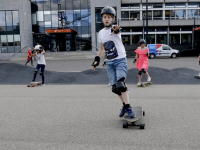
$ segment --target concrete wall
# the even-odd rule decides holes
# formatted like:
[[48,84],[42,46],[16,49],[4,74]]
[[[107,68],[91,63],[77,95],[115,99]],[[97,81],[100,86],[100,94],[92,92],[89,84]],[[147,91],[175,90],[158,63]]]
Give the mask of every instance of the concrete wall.
[[112,6],[117,8],[117,18],[115,19],[120,18],[121,18],[121,0],[108,0],[110,1],[106,0],[92,0],[90,1],[91,11],[91,21],[92,27],[91,25],[92,41],[92,52],[97,53],[95,46],[96,48],[96,36],[95,21],[95,7],[99,7]]
[[[21,47],[22,48],[26,46],[31,47],[33,47],[32,27],[31,16],[31,2],[28,0],[0,0],[0,10],[18,10],[19,12],[20,29]],[[0,60],[4,60],[10,56],[14,54],[10,53],[1,53],[0,51]]]

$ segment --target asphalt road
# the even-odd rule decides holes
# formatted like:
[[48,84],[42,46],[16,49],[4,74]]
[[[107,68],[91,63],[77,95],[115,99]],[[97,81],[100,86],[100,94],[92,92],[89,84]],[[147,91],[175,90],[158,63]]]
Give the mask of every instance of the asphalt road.
[[145,88],[138,88],[132,84],[127,85],[133,90],[130,93],[131,106],[142,106],[147,114],[139,121],[146,124],[146,128],[143,130],[136,128],[123,129],[122,126],[124,120],[118,117],[121,107],[121,103],[116,95],[111,92],[109,87],[105,85],[78,85],[49,85],[29,88],[24,85],[0,85],[0,149],[3,150],[89,150],[118,150],[127,149],[150,150],[199,150],[200,144],[199,142],[200,138],[199,126],[200,122],[200,113],[199,108],[200,104],[199,95],[199,85],[170,85],[160,84],[149,86]]

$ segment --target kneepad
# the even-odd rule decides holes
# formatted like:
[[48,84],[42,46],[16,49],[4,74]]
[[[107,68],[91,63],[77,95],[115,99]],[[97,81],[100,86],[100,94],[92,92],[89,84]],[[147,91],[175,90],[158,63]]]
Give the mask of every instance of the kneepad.
[[120,96],[121,94],[121,92],[116,88],[116,84],[112,86],[112,92]]
[[146,72],[143,68],[142,71],[143,73],[147,73]]
[[44,73],[40,72],[40,75],[43,76],[43,74]]
[[142,71],[140,71],[139,70],[138,75],[142,75]]
[[38,71],[37,68],[34,72],[35,73],[39,72]]
[[125,81],[124,82],[125,78],[124,77],[122,78],[121,79],[117,81],[116,87],[118,90],[118,91],[122,92],[126,92],[127,90],[127,86],[126,88]]

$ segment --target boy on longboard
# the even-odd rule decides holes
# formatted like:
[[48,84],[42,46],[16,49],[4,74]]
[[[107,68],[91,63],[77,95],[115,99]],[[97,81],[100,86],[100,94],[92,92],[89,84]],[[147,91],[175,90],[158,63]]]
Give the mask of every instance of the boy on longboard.
[[129,103],[129,96],[126,85],[125,81],[127,74],[127,64],[125,48],[124,47],[121,39],[120,26],[117,25],[112,27],[112,24],[115,20],[116,13],[114,8],[109,6],[107,6],[103,8],[101,12],[102,20],[104,24],[105,28],[99,31],[99,36],[100,48],[96,57],[95,58],[94,62],[92,63],[93,69],[94,71],[96,66],[98,66],[100,62],[100,58],[105,50],[106,54],[106,67],[109,80],[110,84],[112,87],[112,92],[118,95],[121,100],[123,104],[123,106],[120,114],[119,117],[123,117],[126,112],[130,118],[134,118],[135,117],[135,113],[133,112],[131,107]]
[[45,52],[41,45],[37,45],[35,46],[36,54],[33,54],[31,55],[32,57],[37,56],[38,60],[38,61],[35,72],[34,71],[34,76],[32,82],[36,82],[35,81],[37,74],[37,73],[41,67],[41,71],[40,74],[42,77],[42,85],[45,85],[44,80],[44,73],[46,62],[44,58],[44,56]]
[[140,69],[139,70],[138,74],[139,76],[139,81],[137,85],[139,86],[143,83],[141,83],[142,73],[146,74],[147,78],[147,82],[150,82],[151,81],[151,77],[149,75],[147,71],[148,69],[149,63],[148,59],[149,55],[149,49],[144,45],[146,45],[146,41],[143,39],[142,38],[139,42],[140,46],[141,47],[139,47],[135,50],[136,54],[136,56],[134,62],[133,62],[135,66],[135,62],[137,61],[136,68]]

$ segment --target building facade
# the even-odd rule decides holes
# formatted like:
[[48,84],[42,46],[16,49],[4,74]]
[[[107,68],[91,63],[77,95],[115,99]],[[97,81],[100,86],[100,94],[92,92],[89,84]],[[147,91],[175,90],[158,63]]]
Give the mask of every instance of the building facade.
[[[0,59],[7,58],[25,47],[32,47],[38,43],[40,43],[46,50],[55,51],[76,51],[80,50],[85,51],[91,50],[96,54],[99,47],[98,37],[98,33],[103,27],[101,16],[101,9],[106,6],[111,6],[115,8],[117,13],[115,23],[122,26],[122,40],[127,51],[132,51],[137,47],[138,40],[146,38],[146,0],[95,0],[14,0],[1,0],[0,7]],[[162,43],[170,45],[171,47],[179,50],[186,49],[193,49],[196,45],[197,41],[200,37],[194,35],[199,31],[194,31],[194,28],[200,26],[200,4],[199,0],[178,0],[174,1],[170,0],[148,0],[148,44],[153,44]]]

